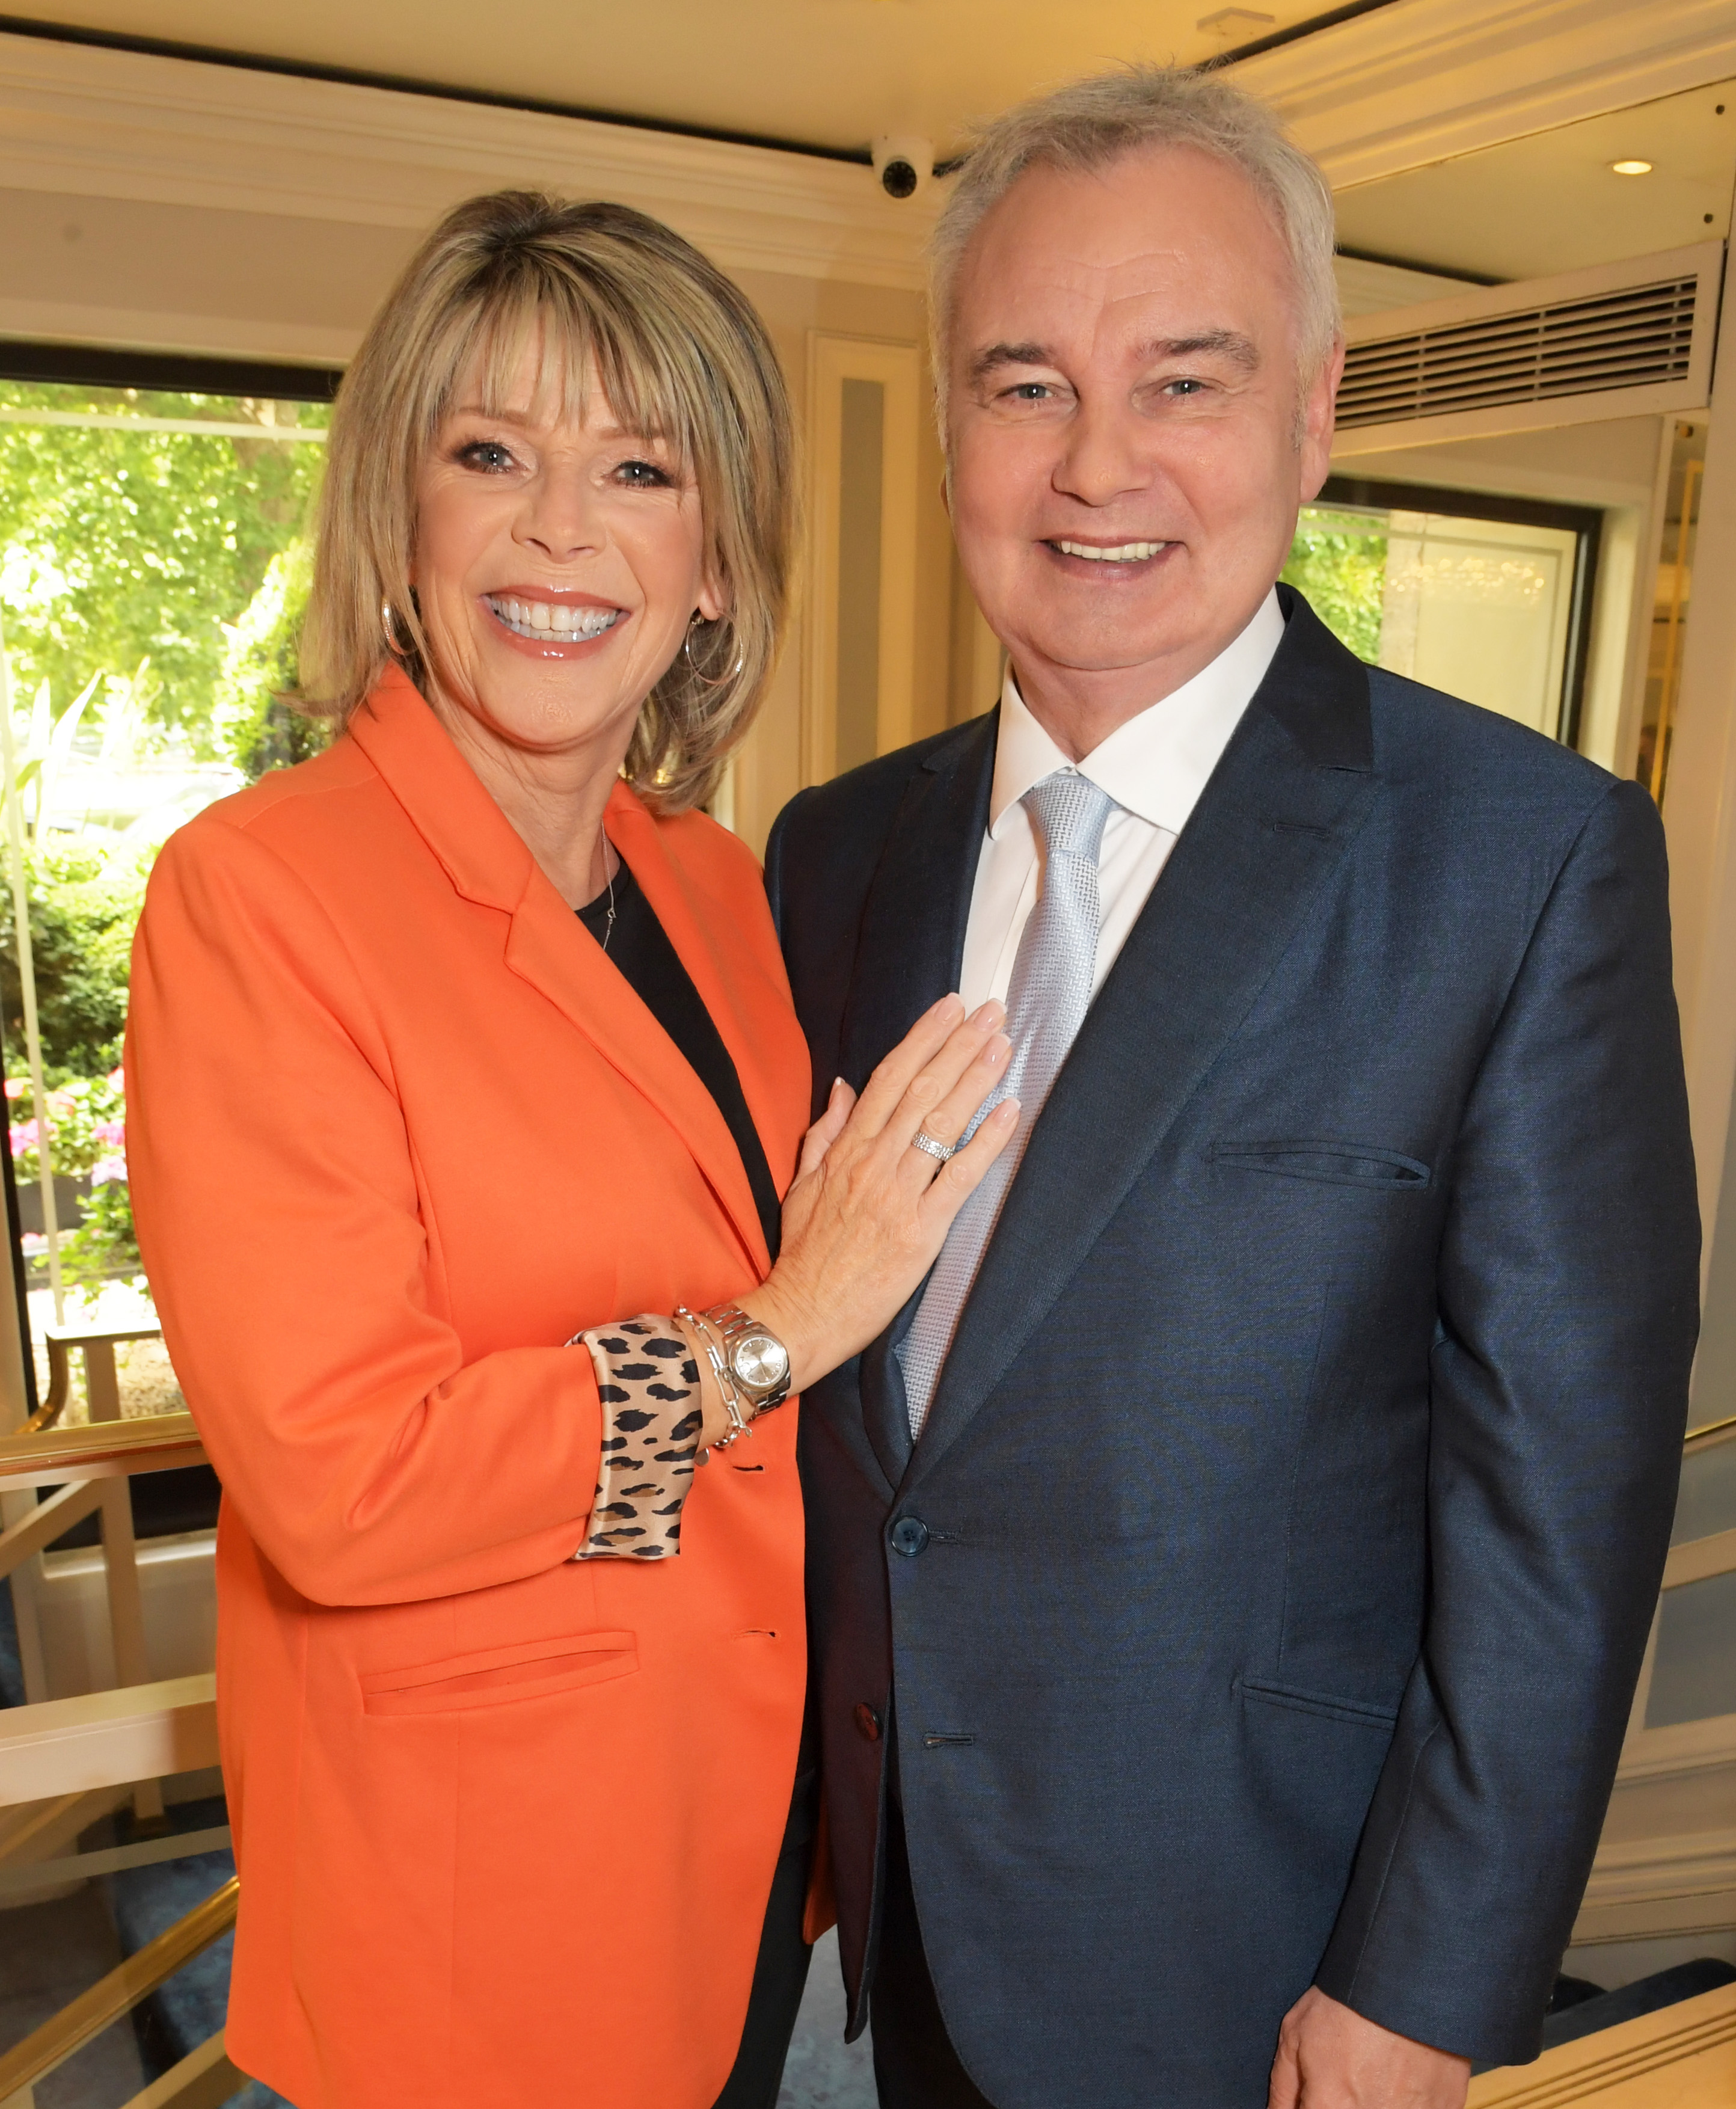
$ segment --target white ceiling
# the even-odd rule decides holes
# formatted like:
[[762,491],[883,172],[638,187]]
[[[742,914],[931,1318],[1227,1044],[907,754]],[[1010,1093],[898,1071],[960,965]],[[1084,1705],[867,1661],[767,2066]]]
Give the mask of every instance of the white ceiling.
[[[1416,265],[1510,279],[1531,278],[1729,236],[1736,170],[1736,84],[1728,82],[1588,120],[1338,192],[1339,239],[1347,247],[1400,258]],[[1653,173],[1639,178],[1617,175],[1609,165],[1621,158],[1651,160]]]
[[[1052,83],[1120,58],[1197,61],[1229,46],[1321,16],[1323,0],[1269,0],[1229,11],[1210,0],[522,0],[499,15],[458,0],[34,0],[35,19],[716,130],[860,151],[877,133],[927,136],[944,156],[975,119]],[[1736,86],[1694,90],[1538,133],[1339,192],[1340,234],[1346,246],[1423,270],[1509,279],[1531,277],[1728,235],[1736,164]],[[1350,309],[1391,304],[1401,288],[1373,282],[1346,287]],[[1616,177],[1608,163],[1635,155],[1655,163],[1646,178]],[[1326,52],[1312,38],[1292,51]]]
[[[1332,0],[1261,0],[1227,11],[1220,0],[521,0],[498,12],[464,0],[26,0],[25,12],[38,20],[397,76],[614,113],[859,151],[882,133],[930,137],[944,156],[971,121],[1043,87],[1118,58],[1193,61],[1326,11]],[[1226,13],[1233,18],[1209,30],[1198,23]]]

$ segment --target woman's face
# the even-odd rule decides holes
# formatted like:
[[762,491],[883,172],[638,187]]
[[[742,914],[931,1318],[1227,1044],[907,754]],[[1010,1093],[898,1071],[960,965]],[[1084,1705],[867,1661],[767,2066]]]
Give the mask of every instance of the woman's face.
[[561,415],[558,388],[544,385],[541,342],[530,341],[502,412],[485,413],[473,378],[459,386],[454,409],[435,436],[419,474],[413,581],[435,660],[464,695],[477,699],[506,745],[557,752],[625,745],[643,700],[676,657],[694,613],[715,621],[724,607],[709,567],[697,489],[667,442],[623,429],[598,385],[589,386],[582,422]]

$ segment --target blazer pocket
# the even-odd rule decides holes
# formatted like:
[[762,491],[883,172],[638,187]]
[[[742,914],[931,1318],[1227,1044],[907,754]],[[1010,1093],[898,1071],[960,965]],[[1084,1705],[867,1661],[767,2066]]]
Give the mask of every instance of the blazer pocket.
[[1381,1147],[1333,1140],[1301,1140],[1272,1142],[1216,1145],[1211,1153],[1214,1160],[1264,1174],[1391,1190],[1427,1189],[1432,1183],[1431,1167],[1418,1160]]
[[364,1711],[372,1715],[409,1715],[462,1711],[543,1697],[626,1676],[638,1669],[636,1635],[629,1631],[602,1631],[567,1636],[445,1658],[432,1663],[363,1673],[360,1680]]
[[1238,1678],[1235,1688],[1245,1700],[1378,1729],[1390,1730],[1397,1722],[1399,1710],[1354,1700],[1291,1687],[1264,1679]]

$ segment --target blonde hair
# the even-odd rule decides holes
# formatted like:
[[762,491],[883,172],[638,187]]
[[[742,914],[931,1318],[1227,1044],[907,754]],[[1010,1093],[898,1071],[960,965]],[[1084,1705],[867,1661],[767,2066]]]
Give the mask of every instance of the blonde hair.
[[580,416],[592,377],[622,424],[670,445],[696,483],[710,556],[728,601],[720,620],[689,630],[685,647],[645,700],[625,761],[629,779],[662,811],[702,803],[748,727],[773,673],[787,599],[795,526],[794,428],[785,382],[764,326],[742,291],[670,228],[627,206],[506,191],[460,204],[426,238],[375,317],[339,391],[320,501],[312,590],[301,648],[304,707],[345,721],[396,654],[417,679],[440,675],[411,590],[418,472],[462,380],[474,371],[491,410],[505,407],[526,345],[539,333],[565,413]]
[[1317,165],[1288,138],[1269,106],[1213,73],[1133,63],[1078,80],[1017,106],[981,128],[968,144],[960,173],[933,231],[930,242],[931,359],[944,439],[956,282],[965,252],[983,219],[1029,169],[1043,165],[1068,172],[1092,172],[1140,149],[1189,147],[1232,165],[1248,180],[1283,241],[1290,259],[1297,308],[1299,364],[1304,382],[1311,382],[1330,356],[1342,325],[1333,266],[1335,219],[1331,190]]

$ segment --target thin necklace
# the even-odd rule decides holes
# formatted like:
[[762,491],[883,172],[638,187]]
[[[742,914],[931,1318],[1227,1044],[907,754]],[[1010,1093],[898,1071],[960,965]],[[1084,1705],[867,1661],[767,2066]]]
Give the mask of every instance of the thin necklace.
[[614,874],[611,870],[607,881],[608,902],[602,947],[606,955],[616,917],[613,879]]

